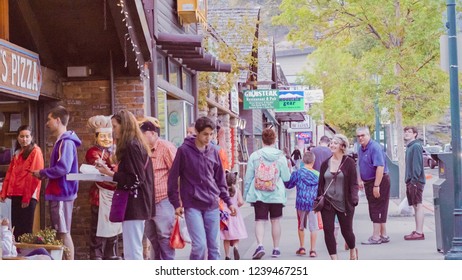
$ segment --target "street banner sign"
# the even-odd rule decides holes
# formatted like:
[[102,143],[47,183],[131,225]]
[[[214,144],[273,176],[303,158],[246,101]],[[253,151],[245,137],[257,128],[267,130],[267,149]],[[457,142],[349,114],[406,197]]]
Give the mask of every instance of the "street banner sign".
[[278,90],[274,89],[263,89],[259,90],[243,90],[243,110],[256,109],[276,109],[279,105],[279,99]]
[[302,90],[279,90],[279,106],[274,110],[277,112],[305,112],[305,106],[304,91]]

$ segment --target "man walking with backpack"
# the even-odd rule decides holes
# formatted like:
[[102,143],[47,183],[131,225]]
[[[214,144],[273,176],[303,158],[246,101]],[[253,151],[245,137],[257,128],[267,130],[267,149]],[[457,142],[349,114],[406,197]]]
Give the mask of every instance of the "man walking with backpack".
[[263,244],[265,224],[269,217],[271,222],[273,242],[273,246],[272,257],[276,258],[280,256],[279,244],[281,235],[281,229],[280,220],[283,214],[282,209],[287,200],[284,182],[290,181],[290,172],[283,152],[273,147],[276,139],[276,134],[272,129],[266,128],[262,133],[263,148],[260,149],[251,154],[248,161],[245,179],[244,198],[248,202],[254,207],[255,217],[255,233],[258,245],[252,257],[254,259],[261,259],[265,254]]

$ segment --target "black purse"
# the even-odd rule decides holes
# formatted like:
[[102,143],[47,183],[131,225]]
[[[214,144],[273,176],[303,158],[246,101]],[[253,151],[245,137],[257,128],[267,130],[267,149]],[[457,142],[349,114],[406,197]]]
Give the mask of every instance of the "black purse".
[[332,184],[335,181],[340,170],[345,161],[344,162],[340,164],[336,173],[326,189],[325,190],[323,194],[315,198],[313,205],[313,211],[315,212],[319,212],[324,208],[325,202],[325,195]]

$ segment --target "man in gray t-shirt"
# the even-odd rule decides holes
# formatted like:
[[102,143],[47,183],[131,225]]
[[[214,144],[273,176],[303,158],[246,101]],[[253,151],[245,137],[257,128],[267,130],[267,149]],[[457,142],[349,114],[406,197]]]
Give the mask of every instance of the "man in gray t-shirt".
[[313,167],[315,170],[320,171],[320,167],[322,163],[330,157],[332,156],[332,153],[328,146],[330,142],[330,138],[326,136],[322,136],[320,139],[319,146],[315,147],[310,151],[315,154],[315,161]]

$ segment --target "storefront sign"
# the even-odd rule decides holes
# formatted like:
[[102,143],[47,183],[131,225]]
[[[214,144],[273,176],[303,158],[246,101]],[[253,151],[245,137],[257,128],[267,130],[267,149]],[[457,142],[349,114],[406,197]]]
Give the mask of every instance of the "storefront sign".
[[263,90],[245,90],[243,93],[244,100],[243,101],[243,107],[245,110],[252,109],[276,109],[279,103],[278,90],[272,89],[267,89]]
[[305,112],[304,91],[300,90],[296,91],[286,90],[280,90],[279,93],[279,105],[277,109],[276,107],[276,112]]
[[235,85],[231,88],[230,95],[230,108],[234,113],[239,114],[239,98],[238,91]]
[[0,40],[0,91],[27,98],[37,100],[39,99],[41,84],[42,81],[40,63],[38,54],[32,52],[3,40]]
[[307,131],[305,132],[297,132],[296,134],[297,142],[299,143],[301,142],[305,144],[310,144],[310,143],[312,139],[312,131]]

